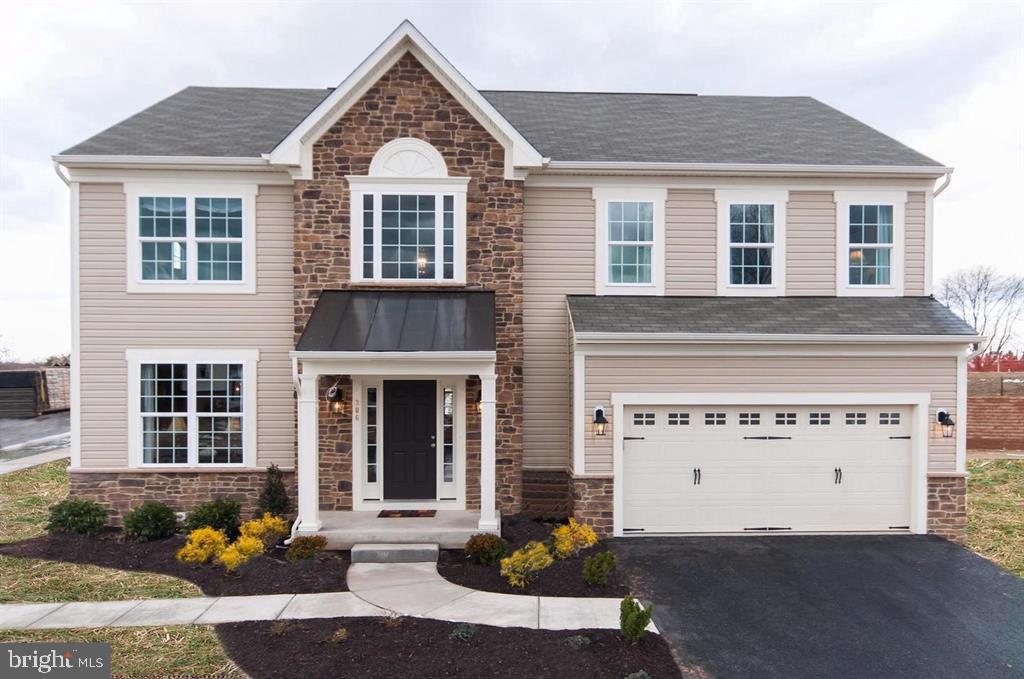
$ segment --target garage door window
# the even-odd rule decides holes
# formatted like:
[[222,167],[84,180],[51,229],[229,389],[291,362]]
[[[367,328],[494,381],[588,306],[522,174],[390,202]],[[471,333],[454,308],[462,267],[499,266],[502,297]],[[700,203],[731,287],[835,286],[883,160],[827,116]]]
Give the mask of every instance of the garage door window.
[[739,415],[739,425],[760,425],[760,413],[745,413],[741,412]]
[[709,412],[705,414],[705,425],[726,425],[726,414],[723,412]]
[[900,413],[896,412],[883,412],[879,414],[879,425],[900,425]]
[[866,425],[866,413],[862,412],[847,412],[845,418],[845,423],[848,425]]
[[796,412],[789,412],[787,413],[775,413],[775,425],[796,425]]
[[673,426],[682,426],[689,425],[689,413],[674,413],[670,412],[668,415],[668,425]]
[[809,414],[809,425],[830,425],[830,413],[813,412]]
[[643,412],[641,413],[634,413],[633,418],[633,424],[636,426],[651,426],[655,425],[655,414],[650,412]]

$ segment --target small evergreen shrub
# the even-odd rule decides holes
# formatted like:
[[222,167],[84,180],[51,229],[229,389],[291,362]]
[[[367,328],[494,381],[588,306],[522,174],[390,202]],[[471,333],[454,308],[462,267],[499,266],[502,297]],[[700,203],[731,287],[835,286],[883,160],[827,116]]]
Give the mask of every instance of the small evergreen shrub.
[[126,537],[141,541],[146,541],[162,539],[170,537],[175,534],[177,521],[176,516],[172,509],[164,503],[153,501],[148,501],[126,514],[124,518],[124,532]]
[[472,558],[479,563],[485,565],[495,565],[508,553],[508,542],[499,536],[490,534],[478,534],[472,536],[467,542],[464,549],[466,556]]
[[608,578],[615,567],[615,556],[611,551],[606,551],[584,558],[583,579],[587,584],[597,586],[606,586]]
[[100,532],[106,524],[109,512],[97,503],[92,501],[69,498],[59,502],[50,507],[49,518],[46,528],[50,533],[67,532],[90,536],[94,536]]
[[239,567],[254,557],[263,553],[264,549],[264,544],[259,538],[248,536],[241,536],[234,542],[221,552],[217,560],[230,573],[235,571]]
[[330,643],[342,643],[346,641],[349,637],[349,633],[346,627],[338,627],[329,639]]
[[175,557],[181,562],[196,564],[204,564],[220,556],[227,547],[228,541],[223,531],[208,527],[201,527],[190,532],[185,546],[178,550]]
[[451,639],[461,641],[470,641],[475,636],[477,629],[475,625],[467,623],[459,623],[452,631],[449,636]]
[[584,650],[592,644],[592,640],[588,637],[584,635],[573,635],[564,640],[565,645],[572,649],[577,651]]
[[640,670],[626,676],[625,679],[654,679],[646,670]]
[[264,545],[264,550],[270,550],[289,532],[287,524],[282,518],[266,513],[260,518],[245,522],[240,527],[240,534],[244,537],[253,537],[259,539]]
[[624,638],[633,643],[640,641],[643,637],[653,614],[653,604],[645,607],[631,595],[627,595],[620,604],[620,630]]
[[546,545],[532,540],[522,548],[514,552],[508,557],[501,559],[501,575],[506,578],[511,587],[525,588],[535,577],[537,572],[553,564],[553,559]]
[[239,536],[240,518],[240,505],[236,500],[228,499],[216,499],[209,502],[199,505],[188,514],[185,521],[185,528],[191,531],[203,527],[210,527],[222,531],[231,541]]
[[257,504],[259,514],[270,514],[276,516],[288,516],[290,509],[290,502],[281,471],[274,463],[268,469],[263,488],[260,493]]
[[312,559],[321,551],[326,547],[327,541],[325,537],[320,535],[304,536],[295,537],[290,543],[286,553],[286,559],[289,561],[295,561],[303,559]]
[[597,541],[596,533],[590,526],[584,523],[579,523],[571,517],[567,524],[559,526],[552,531],[554,550],[554,556],[559,559],[563,559],[576,555],[580,550],[594,545]]

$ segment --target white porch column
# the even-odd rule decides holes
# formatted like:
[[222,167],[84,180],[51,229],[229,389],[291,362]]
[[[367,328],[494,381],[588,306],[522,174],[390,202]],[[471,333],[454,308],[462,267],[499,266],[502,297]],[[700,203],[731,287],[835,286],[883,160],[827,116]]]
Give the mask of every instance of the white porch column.
[[297,467],[298,523],[295,533],[315,533],[320,530],[321,524],[319,520],[318,447],[318,373],[299,375],[300,384],[298,400],[297,434],[298,452]]
[[481,423],[480,434],[481,438],[480,485],[480,516],[478,527],[481,531],[495,531],[500,527],[496,507],[496,472],[495,468],[496,452],[496,376],[492,373],[479,375],[481,382]]

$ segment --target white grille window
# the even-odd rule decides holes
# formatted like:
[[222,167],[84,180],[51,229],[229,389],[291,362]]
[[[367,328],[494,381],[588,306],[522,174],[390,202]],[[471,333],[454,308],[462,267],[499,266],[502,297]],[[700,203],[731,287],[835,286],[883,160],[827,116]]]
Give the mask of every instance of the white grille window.
[[879,415],[879,425],[900,425],[900,412],[881,412]]
[[745,413],[741,412],[739,415],[739,425],[760,425],[760,413]]
[[812,412],[809,416],[809,425],[830,425],[830,413],[824,412]]
[[651,412],[638,412],[633,414],[633,424],[637,426],[653,426],[655,423],[655,414]]
[[450,483],[454,482],[454,455],[455,405],[455,389],[446,386],[443,391],[443,418],[442,422],[443,430],[443,483]]
[[367,387],[366,393],[366,483],[376,483],[378,466],[378,402],[377,398],[378,394],[377,387]]
[[668,415],[668,425],[673,426],[681,426],[690,424],[689,413],[670,413]]
[[847,412],[845,415],[845,423],[848,425],[865,425],[867,420],[866,413],[862,412]]
[[775,425],[795,425],[797,421],[797,417],[795,412],[788,412],[784,413],[775,413]]
[[726,414],[723,412],[707,412],[704,417],[705,425],[709,425],[713,426],[718,425],[726,425]]

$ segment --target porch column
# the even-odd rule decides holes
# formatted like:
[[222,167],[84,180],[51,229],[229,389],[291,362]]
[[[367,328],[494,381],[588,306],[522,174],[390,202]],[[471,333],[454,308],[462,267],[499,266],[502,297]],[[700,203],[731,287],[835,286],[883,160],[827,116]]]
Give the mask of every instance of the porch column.
[[297,466],[298,522],[295,533],[317,533],[322,525],[319,520],[318,445],[318,423],[319,415],[318,392],[318,374],[303,374],[299,376],[300,385],[298,399],[297,438],[298,447]]
[[496,452],[496,376],[492,374],[480,374],[481,386],[481,425],[480,434],[481,438],[480,485],[480,516],[478,527],[481,531],[494,531],[500,527],[496,510],[496,472],[495,468]]

